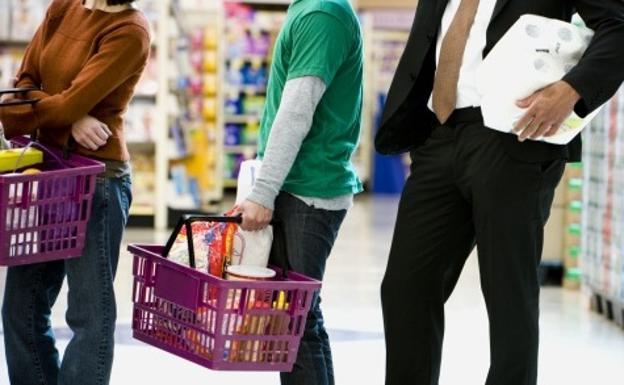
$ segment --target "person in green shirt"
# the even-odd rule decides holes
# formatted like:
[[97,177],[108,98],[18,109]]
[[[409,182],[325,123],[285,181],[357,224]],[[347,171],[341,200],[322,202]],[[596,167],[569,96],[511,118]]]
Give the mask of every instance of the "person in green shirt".
[[[319,280],[323,279],[326,262],[346,213],[353,203],[353,195],[362,191],[362,185],[350,161],[359,141],[361,120],[363,60],[361,30],[357,18],[348,0],[296,0],[289,8],[286,21],[276,43],[267,94],[267,101],[262,120],[258,154],[263,163],[250,197],[238,209],[243,218],[242,228],[247,231],[264,229],[275,215],[284,225],[289,251],[289,260],[293,270]],[[334,385],[334,376],[329,339],[325,330],[319,295],[314,298],[293,372],[281,374],[282,385]]]

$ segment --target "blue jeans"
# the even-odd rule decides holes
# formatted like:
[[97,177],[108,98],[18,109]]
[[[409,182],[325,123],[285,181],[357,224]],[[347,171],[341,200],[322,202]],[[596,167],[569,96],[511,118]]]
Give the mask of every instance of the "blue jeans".
[[[288,249],[289,261],[293,270],[318,280],[322,280],[325,272],[326,261],[330,254],[339,229],[346,215],[346,210],[336,211],[330,211],[318,209],[311,207],[292,195],[282,192],[276,200],[275,217],[281,220],[284,224]],[[312,303],[311,309],[308,315],[296,362],[291,373],[281,373],[281,385],[334,385],[333,365],[329,338],[325,329],[322,312],[320,308],[321,299],[318,293]]]
[[[65,261],[59,261],[9,268],[7,275],[5,293],[2,310],[6,355],[11,385],[95,385],[108,384],[113,360],[116,306],[113,282],[116,273],[122,236],[127,220],[132,197],[130,177],[118,178],[108,178],[98,177],[91,215],[88,225],[86,243],[82,257]],[[50,320],[51,309],[56,300],[66,275],[69,288],[66,320],[74,335],[60,361]]]

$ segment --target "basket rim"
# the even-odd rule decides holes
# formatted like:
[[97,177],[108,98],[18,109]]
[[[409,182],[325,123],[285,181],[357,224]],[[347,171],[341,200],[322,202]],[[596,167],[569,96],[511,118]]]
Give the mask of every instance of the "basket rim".
[[[135,257],[142,257],[158,261],[178,271],[216,286],[229,289],[249,289],[292,290],[316,290],[322,287],[322,282],[294,271],[289,271],[289,278],[282,280],[254,281],[238,281],[228,280],[179,264],[161,256],[157,251],[165,247],[157,244],[129,244],[127,249]],[[279,268],[272,266],[271,267],[279,272]]]

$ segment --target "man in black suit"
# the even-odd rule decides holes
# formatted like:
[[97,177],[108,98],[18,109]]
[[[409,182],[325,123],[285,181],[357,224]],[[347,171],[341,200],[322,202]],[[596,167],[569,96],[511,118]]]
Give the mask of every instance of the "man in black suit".
[[[395,154],[409,151],[412,159],[412,172],[404,188],[387,269],[382,286],[382,294],[387,350],[387,385],[437,385],[439,376],[444,326],[444,304],[453,290],[468,255],[478,244],[481,285],[489,316],[491,361],[486,385],[535,385],[537,380],[539,285],[538,271],[543,245],[543,229],[549,215],[555,188],[559,183],[566,161],[580,161],[581,141],[580,136],[564,147],[532,140],[554,134],[573,110],[582,117],[599,107],[615,93],[624,79],[624,1],[617,0],[420,0],[409,40],[390,91],[381,127],[376,139],[376,147],[382,154]],[[502,133],[484,127],[476,81],[476,69],[495,44],[523,14],[535,14],[569,22],[576,10],[595,34],[582,60],[561,80],[518,103],[527,113],[516,125],[516,135]]]

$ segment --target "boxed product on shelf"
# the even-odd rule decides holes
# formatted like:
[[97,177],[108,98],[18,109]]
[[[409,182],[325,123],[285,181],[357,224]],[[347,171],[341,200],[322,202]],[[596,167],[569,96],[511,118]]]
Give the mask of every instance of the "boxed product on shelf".
[[140,143],[153,142],[155,137],[155,117],[157,113],[157,109],[155,103],[143,102],[134,102],[124,116],[124,120],[125,130],[124,134],[127,142],[132,143]]
[[0,88],[3,88],[12,86],[13,80],[17,73],[23,57],[23,50],[19,50],[12,48],[4,48],[4,49],[0,47]]
[[45,13],[50,0],[10,0],[10,6],[11,10],[10,15],[11,19],[10,24],[10,39],[18,41],[29,41],[35,33],[39,25],[44,18]]
[[225,117],[223,126],[225,153],[223,177],[226,187],[234,187],[240,164],[245,160],[255,158],[259,134],[259,124],[266,100],[266,89],[270,68],[273,46],[286,15],[286,9],[265,10],[249,4],[225,3],[226,26],[225,35],[226,48],[225,53],[225,87],[223,100]]
[[584,185],[582,221],[583,225],[582,248],[581,246],[583,277],[585,284],[592,292],[620,302],[624,301],[624,129],[624,89],[622,89],[607,105],[600,115],[585,132],[584,167],[583,181]]
[[10,9],[9,0],[0,0],[0,40],[10,40]]
[[140,0],[140,8],[146,16],[150,24],[152,35],[153,38],[157,32],[158,18],[158,6],[159,0]]
[[148,212],[154,210],[155,194],[155,160],[153,154],[139,153],[132,153],[132,180],[133,202],[132,209],[150,213]]
[[139,97],[153,97],[155,98],[158,91],[157,64],[156,55],[153,50],[151,53],[145,69],[137,85],[135,90],[135,94]]

